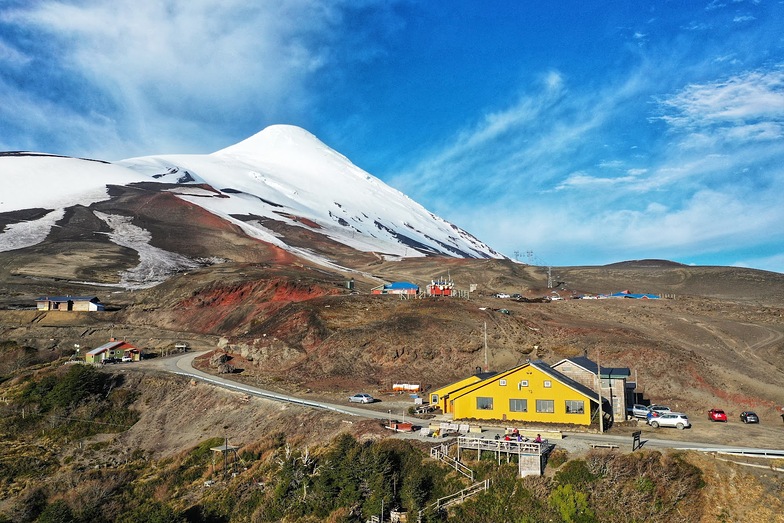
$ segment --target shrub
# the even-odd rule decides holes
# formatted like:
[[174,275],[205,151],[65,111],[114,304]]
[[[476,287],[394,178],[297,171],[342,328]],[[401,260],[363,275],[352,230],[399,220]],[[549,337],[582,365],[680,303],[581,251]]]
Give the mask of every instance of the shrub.
[[569,454],[567,450],[561,448],[557,448],[551,452],[548,457],[547,464],[553,468],[557,468],[567,462]]
[[587,494],[576,490],[572,484],[568,483],[557,486],[550,496],[551,506],[557,511],[565,523],[590,523],[596,521],[595,515],[589,506]]
[[581,486],[595,481],[598,478],[589,469],[586,462],[582,460],[575,460],[565,463],[555,475],[555,481],[560,485],[571,484],[577,486]]

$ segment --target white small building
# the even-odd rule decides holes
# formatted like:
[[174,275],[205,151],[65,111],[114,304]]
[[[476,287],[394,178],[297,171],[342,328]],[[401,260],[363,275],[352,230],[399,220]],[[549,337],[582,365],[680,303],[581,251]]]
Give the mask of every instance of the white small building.
[[47,311],[51,310],[66,311],[101,311],[105,310],[104,306],[96,296],[43,296],[36,299],[36,306],[39,311]]

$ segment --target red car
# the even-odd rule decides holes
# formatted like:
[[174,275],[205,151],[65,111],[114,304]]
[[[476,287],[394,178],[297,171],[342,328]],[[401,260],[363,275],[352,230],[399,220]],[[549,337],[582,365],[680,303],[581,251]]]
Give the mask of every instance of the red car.
[[708,413],[709,421],[718,421],[727,422],[728,419],[726,413],[721,409],[711,409]]

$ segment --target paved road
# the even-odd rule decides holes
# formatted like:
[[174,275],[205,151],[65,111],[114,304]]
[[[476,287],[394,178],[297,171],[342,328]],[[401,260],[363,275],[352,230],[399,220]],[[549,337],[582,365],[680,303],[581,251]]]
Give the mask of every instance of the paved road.
[[[346,415],[372,419],[386,420],[389,416],[388,412],[381,412],[367,408],[333,404],[320,401],[310,400],[257,388],[203,372],[193,367],[193,360],[206,352],[193,352],[180,355],[154,359],[134,364],[140,368],[155,368],[183,376],[207,382],[221,387],[272,400],[297,404],[308,407],[326,410]],[[703,442],[694,442],[670,440],[650,437],[648,432],[641,435],[641,442],[646,449],[692,449],[706,451],[745,453],[776,456],[784,456],[784,450],[768,449],[707,444]],[[620,450],[632,450],[632,437],[628,435],[564,432],[564,440],[557,444],[566,448],[578,446],[588,447],[592,444],[602,444],[617,445]],[[502,429],[489,429],[484,435],[491,437]]]
[[286,402],[339,413],[351,416],[384,420],[388,419],[389,414],[359,407],[333,404],[305,399],[262,389],[217,376],[209,374],[194,368],[192,364],[194,359],[206,353],[204,352],[192,352],[181,355],[150,360],[136,365],[140,367],[145,366],[157,368],[161,370],[207,382],[225,388],[276,401]]

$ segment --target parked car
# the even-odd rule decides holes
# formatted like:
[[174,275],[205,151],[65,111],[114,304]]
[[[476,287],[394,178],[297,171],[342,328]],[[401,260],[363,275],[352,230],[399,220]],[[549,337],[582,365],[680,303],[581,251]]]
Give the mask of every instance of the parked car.
[[635,417],[646,419],[649,412],[648,406],[640,404],[634,404],[633,406],[628,408],[627,410],[629,414]]
[[115,357],[107,357],[102,360],[102,363],[107,364],[115,364],[120,362],[120,359]]
[[708,411],[708,419],[711,421],[720,421],[727,422],[728,420],[726,413],[721,409],[712,409]]
[[745,423],[759,423],[759,419],[758,415],[754,412],[750,411],[745,411],[740,414],[740,420]]
[[648,412],[646,416],[647,421],[649,424],[651,420],[660,416],[661,414],[671,412],[670,408],[666,406],[654,404],[648,407]]
[[133,360],[134,359],[130,356],[123,356],[121,360],[123,362],[132,362]]
[[674,427],[680,430],[682,430],[691,426],[686,414],[674,412],[662,412],[659,416],[650,420],[650,424],[652,428],[665,427]]
[[357,393],[350,397],[349,398],[349,402],[363,403],[366,404],[372,403],[376,400],[369,394],[363,393]]

